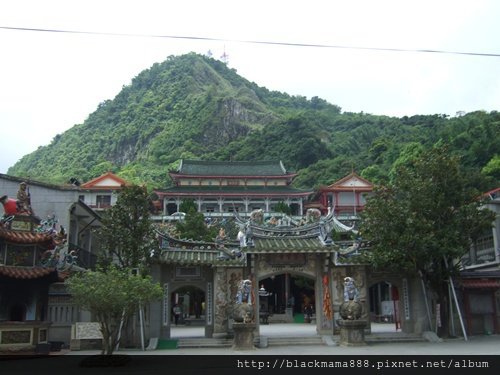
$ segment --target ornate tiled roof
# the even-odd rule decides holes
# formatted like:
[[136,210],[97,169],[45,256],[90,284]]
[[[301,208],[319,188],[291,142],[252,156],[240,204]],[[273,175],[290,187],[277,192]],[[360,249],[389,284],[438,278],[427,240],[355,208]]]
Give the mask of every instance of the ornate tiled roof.
[[284,220],[288,225],[279,225],[259,224],[252,219],[244,220],[237,215],[235,217],[235,224],[241,228],[238,237],[242,239],[242,243],[230,241],[224,242],[224,246],[220,248],[220,243],[211,243],[175,238],[167,233],[157,232],[162,239],[162,247],[159,257],[161,263],[184,265],[233,266],[242,266],[246,265],[247,254],[314,253],[330,253],[347,258],[355,255],[370,244],[360,241],[348,241],[344,243],[335,243],[330,236],[332,230],[343,232],[352,230],[352,227],[347,227],[336,219],[332,213],[314,222],[304,224],[296,223],[292,220]]
[[241,252],[238,247],[238,243],[230,240],[226,240],[221,243],[201,241],[197,241],[189,239],[182,239],[174,237],[160,228],[157,233],[161,240],[161,247],[159,257],[161,263],[183,265],[231,266],[242,266],[246,265],[246,255]]
[[46,233],[26,232],[22,231],[14,231],[0,226],[0,239],[2,239],[9,242],[21,244],[33,244],[50,243],[53,241],[53,237],[50,234]]
[[253,253],[308,253],[312,252],[317,253],[329,253],[335,250],[331,247],[327,246],[317,237],[316,238],[286,237],[279,238],[273,237],[275,238],[258,238],[254,239],[254,246],[246,251]]
[[47,277],[53,279],[53,281],[57,281],[58,277],[57,272],[54,268],[38,267],[30,267],[8,266],[0,266],[0,277],[3,277],[15,279],[25,279],[23,280],[37,279]]
[[185,175],[208,176],[286,176],[284,175],[295,174],[286,170],[281,161],[255,161],[251,162],[243,161],[210,161],[188,160],[182,160],[178,170],[170,172]]
[[227,253],[220,251],[186,250],[178,249],[168,249],[161,252],[159,259],[161,263],[181,265],[196,265],[219,266],[246,266],[246,257],[243,253],[240,256],[230,257]]

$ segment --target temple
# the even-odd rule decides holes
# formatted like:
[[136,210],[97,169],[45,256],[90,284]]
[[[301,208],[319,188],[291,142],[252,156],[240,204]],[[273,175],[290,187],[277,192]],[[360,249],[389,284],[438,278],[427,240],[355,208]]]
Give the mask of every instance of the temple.
[[225,216],[231,217],[234,211],[245,215],[256,209],[261,209],[265,212],[273,212],[275,204],[284,203],[290,207],[293,215],[302,215],[305,200],[311,195],[312,191],[293,188],[291,184],[297,174],[286,169],[281,161],[243,162],[196,161],[182,159],[178,169],[169,172],[174,187],[155,191],[161,202],[162,215],[169,215],[179,211],[179,207],[183,199],[194,199],[199,211],[208,216],[220,217]]

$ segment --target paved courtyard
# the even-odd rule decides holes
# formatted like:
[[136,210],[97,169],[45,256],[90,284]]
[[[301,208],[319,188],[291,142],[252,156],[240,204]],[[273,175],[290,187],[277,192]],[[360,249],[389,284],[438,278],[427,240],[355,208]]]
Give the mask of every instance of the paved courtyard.
[[[395,342],[373,343],[360,347],[352,347],[317,345],[303,345],[271,346],[267,348],[257,348],[253,350],[237,351],[230,348],[186,348],[148,351],[132,350],[120,350],[119,353],[128,354],[161,355],[285,355],[500,355],[500,335],[484,335],[480,336],[471,336],[466,340],[462,337],[447,339],[440,342]],[[275,336],[312,336],[316,334],[314,325],[302,324],[270,324],[261,326],[261,335],[270,337]],[[203,327],[188,327],[172,327],[171,338],[186,337],[203,337]],[[372,332],[396,332],[394,324],[372,324]],[[98,354],[98,351],[81,351],[77,352],[66,352],[70,355],[79,355]]]

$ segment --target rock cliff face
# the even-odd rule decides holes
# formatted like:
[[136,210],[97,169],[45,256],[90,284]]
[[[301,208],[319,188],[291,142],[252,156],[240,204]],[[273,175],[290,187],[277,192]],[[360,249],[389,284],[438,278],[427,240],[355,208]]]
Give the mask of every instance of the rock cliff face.
[[244,105],[240,99],[235,97],[228,97],[220,100],[213,118],[221,121],[210,121],[205,128],[201,140],[205,144],[210,145],[221,146],[245,136],[254,128],[258,128],[269,124],[276,120],[277,116],[260,108],[250,108]]

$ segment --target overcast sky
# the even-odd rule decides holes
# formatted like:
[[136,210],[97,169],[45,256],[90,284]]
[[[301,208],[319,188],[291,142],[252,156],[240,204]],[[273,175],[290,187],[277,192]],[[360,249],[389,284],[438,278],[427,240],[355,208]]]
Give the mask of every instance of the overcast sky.
[[[4,173],[23,156],[50,143],[54,136],[84,121],[100,102],[112,98],[140,72],[172,55],[194,52],[205,54],[210,50],[215,58],[220,58],[224,52],[228,55],[228,65],[245,78],[269,89],[307,97],[318,96],[341,107],[344,112],[360,112],[401,117],[419,114],[445,114],[453,116],[459,111],[500,110],[500,0],[422,0],[416,1],[338,0],[181,0],[0,0],[0,126],[2,131],[0,173]],[[6,28],[19,28],[85,32],[75,33],[17,30]]]

